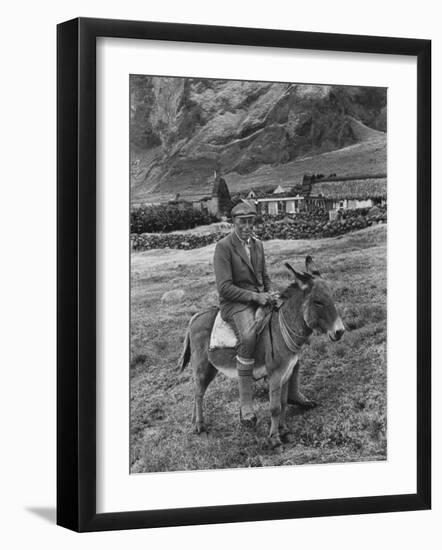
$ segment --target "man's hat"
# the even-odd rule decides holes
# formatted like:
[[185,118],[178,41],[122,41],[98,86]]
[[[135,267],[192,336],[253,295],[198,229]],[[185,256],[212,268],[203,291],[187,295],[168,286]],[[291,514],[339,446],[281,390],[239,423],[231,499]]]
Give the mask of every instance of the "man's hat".
[[248,201],[243,200],[231,210],[231,217],[242,217],[257,216],[256,208],[254,204]]

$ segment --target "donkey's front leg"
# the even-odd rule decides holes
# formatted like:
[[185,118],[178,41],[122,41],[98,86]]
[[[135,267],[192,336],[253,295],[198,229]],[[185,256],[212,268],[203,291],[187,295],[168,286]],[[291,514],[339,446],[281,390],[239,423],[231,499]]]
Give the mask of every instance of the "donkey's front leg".
[[269,390],[270,406],[271,424],[269,436],[270,445],[273,449],[282,445],[279,433],[280,418],[282,410],[281,398],[282,392],[282,382],[280,374],[272,374],[269,379]]
[[317,403],[313,400],[309,399],[303,395],[300,389],[300,385],[299,381],[300,375],[300,361],[298,360],[289,379],[288,386],[288,403],[291,405],[297,405],[303,409],[308,410],[316,407]]

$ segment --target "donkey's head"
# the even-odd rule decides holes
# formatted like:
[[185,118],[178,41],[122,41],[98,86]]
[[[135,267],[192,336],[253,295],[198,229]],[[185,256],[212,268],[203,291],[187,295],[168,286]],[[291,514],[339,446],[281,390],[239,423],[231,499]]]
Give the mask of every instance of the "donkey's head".
[[306,256],[306,271],[302,272],[296,271],[287,261],[285,265],[294,275],[297,287],[302,290],[302,313],[304,321],[309,328],[317,333],[327,334],[332,341],[336,341],[340,340],[345,331],[343,323],[335,305],[329,285],[322,276],[312,260],[311,256]]

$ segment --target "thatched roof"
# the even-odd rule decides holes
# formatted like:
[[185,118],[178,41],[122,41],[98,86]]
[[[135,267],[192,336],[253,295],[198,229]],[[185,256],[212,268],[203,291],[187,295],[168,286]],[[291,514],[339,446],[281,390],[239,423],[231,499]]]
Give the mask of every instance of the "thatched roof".
[[313,183],[311,187],[311,196],[322,196],[325,198],[338,200],[347,199],[358,199],[362,200],[370,198],[381,198],[386,199],[387,195],[387,177],[378,177],[376,178],[364,178],[329,181],[322,181]]
[[[277,200],[289,197],[293,197],[300,194],[300,188],[291,187],[293,188],[284,188],[284,192],[275,194],[272,190],[264,189],[266,190],[260,189],[253,189],[257,199],[271,199],[277,201]],[[247,195],[244,195],[244,199]]]

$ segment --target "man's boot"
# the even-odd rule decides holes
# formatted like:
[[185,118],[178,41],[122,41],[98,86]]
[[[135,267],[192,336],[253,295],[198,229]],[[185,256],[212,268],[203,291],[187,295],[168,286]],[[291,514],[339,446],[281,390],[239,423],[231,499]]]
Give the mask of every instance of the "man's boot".
[[241,423],[247,427],[255,427],[257,419],[253,407],[253,388],[254,384],[253,375],[254,359],[237,358],[237,366],[240,401],[240,417]]

